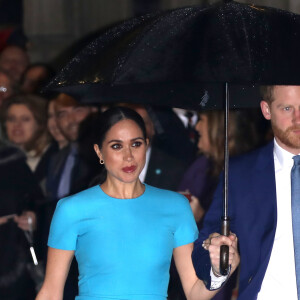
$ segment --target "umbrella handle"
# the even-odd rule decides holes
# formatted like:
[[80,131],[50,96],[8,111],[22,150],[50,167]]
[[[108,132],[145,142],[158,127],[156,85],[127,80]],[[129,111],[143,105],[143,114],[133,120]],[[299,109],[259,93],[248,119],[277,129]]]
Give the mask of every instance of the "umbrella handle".
[[[229,246],[225,245],[222,245],[220,248],[220,274],[224,276],[228,274],[229,270]],[[227,236],[229,236],[230,232],[230,223],[229,218],[222,217],[221,230],[221,234]]]

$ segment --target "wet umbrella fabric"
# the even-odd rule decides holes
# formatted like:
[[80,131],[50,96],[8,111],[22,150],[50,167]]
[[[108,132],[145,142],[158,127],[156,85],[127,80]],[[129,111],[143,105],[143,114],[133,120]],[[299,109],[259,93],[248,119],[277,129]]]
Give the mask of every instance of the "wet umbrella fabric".
[[209,6],[205,8],[198,6],[183,8],[132,19],[112,29],[95,40],[74,58],[69,63],[48,86],[48,89],[59,89],[80,97],[83,102],[128,101],[191,108],[215,108],[222,106],[223,82],[230,82],[231,106],[236,107],[253,106],[253,101],[258,99],[257,87],[248,86],[255,84],[300,84],[300,15],[273,8],[261,7],[232,2]]

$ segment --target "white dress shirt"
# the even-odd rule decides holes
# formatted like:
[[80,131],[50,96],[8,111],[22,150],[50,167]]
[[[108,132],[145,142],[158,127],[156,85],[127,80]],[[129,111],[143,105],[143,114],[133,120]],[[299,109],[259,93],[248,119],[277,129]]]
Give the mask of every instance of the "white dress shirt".
[[[188,110],[183,109],[179,108],[173,108],[173,110],[182,122],[185,128],[187,128],[189,123],[189,120],[186,114]],[[197,113],[194,111],[188,111],[193,114],[191,118],[191,122],[193,127],[196,125],[198,118]]]
[[277,224],[274,242],[269,263],[262,283],[261,290],[258,295],[258,300],[281,300],[285,299],[292,300],[297,300],[297,292],[294,255],[293,237],[291,207],[291,171],[294,162],[293,159],[294,154],[288,152],[279,146],[274,139],[274,159],[276,186],[277,204]]
[[146,158],[145,165],[142,171],[139,176],[140,181],[143,183],[145,180],[148,168],[151,152],[151,145],[149,145],[146,152]]

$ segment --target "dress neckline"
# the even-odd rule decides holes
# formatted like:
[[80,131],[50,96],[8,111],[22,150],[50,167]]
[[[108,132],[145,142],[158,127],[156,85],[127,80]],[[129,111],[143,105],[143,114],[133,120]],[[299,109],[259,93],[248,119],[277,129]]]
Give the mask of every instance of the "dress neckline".
[[144,183],[142,184],[145,186],[145,190],[144,191],[140,196],[132,198],[118,198],[112,197],[105,193],[101,187],[102,186],[98,185],[97,186],[100,190],[103,195],[105,195],[105,197],[119,201],[132,201],[137,200],[141,198],[145,195],[147,188],[148,190],[148,185]]

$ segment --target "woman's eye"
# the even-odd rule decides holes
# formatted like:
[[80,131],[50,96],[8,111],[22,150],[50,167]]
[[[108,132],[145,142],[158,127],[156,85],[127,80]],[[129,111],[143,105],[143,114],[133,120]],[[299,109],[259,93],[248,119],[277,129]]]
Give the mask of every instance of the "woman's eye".
[[122,146],[119,144],[114,144],[110,147],[113,149],[117,150],[121,149]]
[[284,107],[283,110],[286,111],[290,111],[291,109],[291,107],[287,106],[288,107]]
[[137,141],[133,143],[132,146],[135,147],[139,147],[143,144],[141,143],[143,142]]

